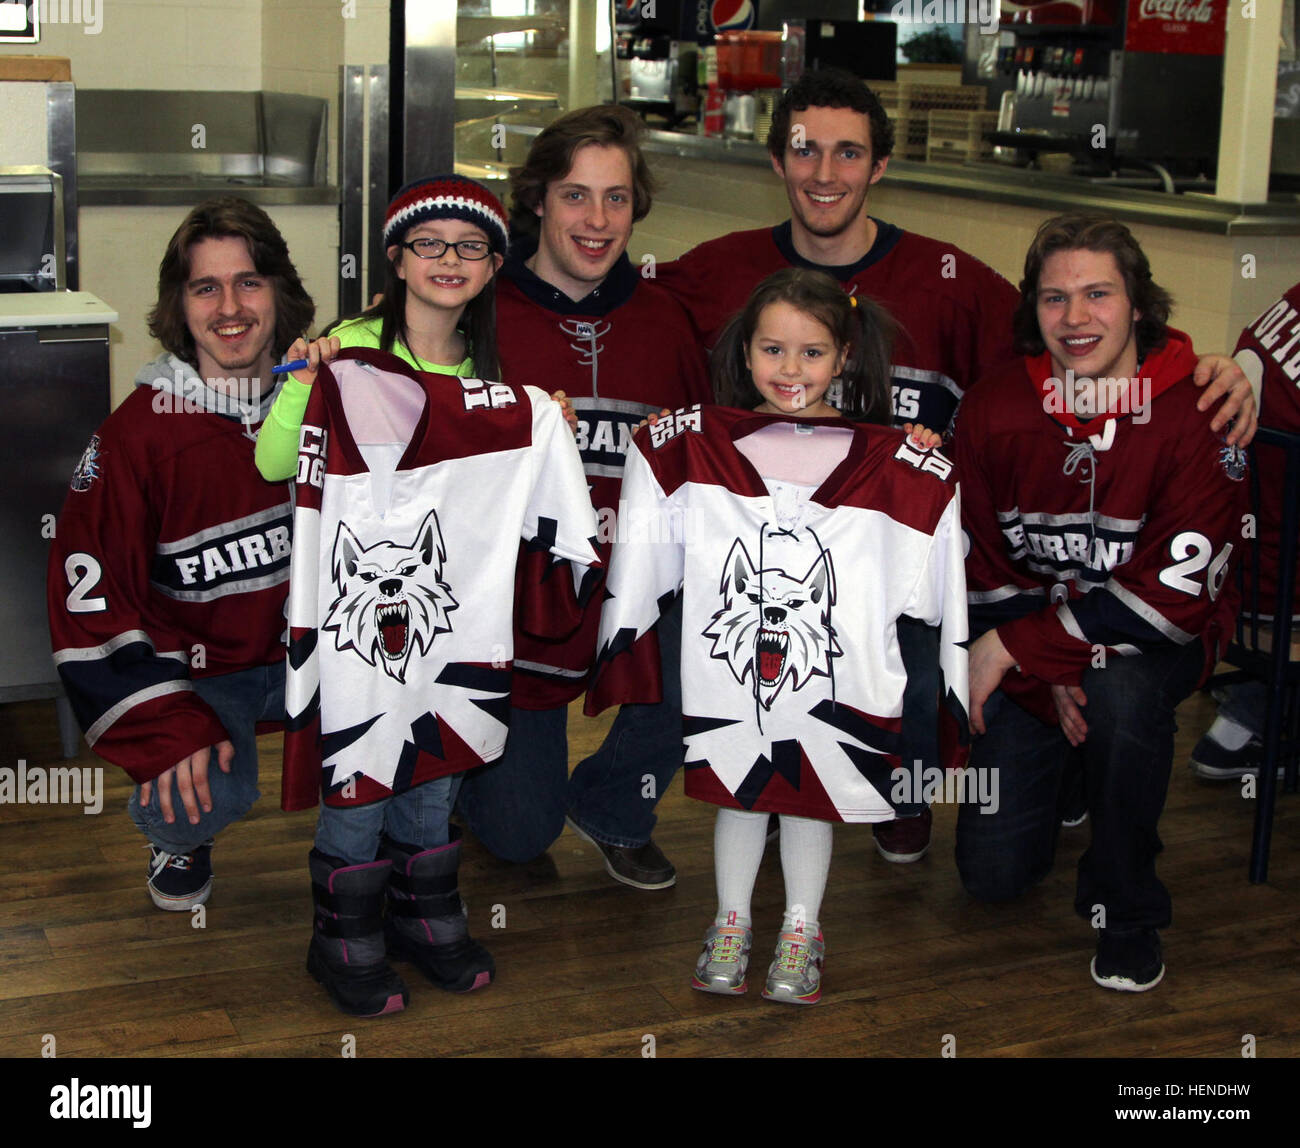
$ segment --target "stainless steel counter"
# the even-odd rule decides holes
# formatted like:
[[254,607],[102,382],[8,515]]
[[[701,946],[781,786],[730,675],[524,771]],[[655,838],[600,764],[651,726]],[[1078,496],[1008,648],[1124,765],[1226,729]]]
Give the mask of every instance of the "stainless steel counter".
[[[930,193],[1050,210],[1087,209],[1107,212],[1123,220],[1228,236],[1300,235],[1300,203],[1294,197],[1266,204],[1239,204],[1218,200],[1206,194],[1187,192],[1175,195],[1120,186],[1078,177],[988,163],[927,163],[891,159],[886,179],[889,185]],[[715,163],[769,167],[767,148],[757,142],[708,138],[693,134],[647,131],[644,143],[646,152]],[[520,128],[521,133],[536,134],[536,128]]]
[[265,91],[184,92],[125,89],[80,89],[76,95],[77,171],[81,205],[189,206],[216,195],[237,195],[264,206],[337,204],[339,188],[327,185],[328,100],[289,93]]
[[82,206],[191,206],[207,198],[226,195],[238,196],[260,206],[306,206],[338,204],[339,188],[333,185],[307,186],[278,183],[256,179],[234,178],[224,179],[176,177],[83,176],[79,181],[79,201]]

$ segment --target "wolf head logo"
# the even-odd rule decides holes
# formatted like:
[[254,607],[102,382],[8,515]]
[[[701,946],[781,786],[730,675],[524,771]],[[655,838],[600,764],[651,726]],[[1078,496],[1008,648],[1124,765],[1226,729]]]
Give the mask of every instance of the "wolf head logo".
[[813,675],[828,675],[830,658],[841,655],[828,615],[835,598],[835,581],[830,552],[822,551],[802,578],[797,578],[778,568],[755,569],[742,542],[737,538],[725,562],[719,590],[725,602],[702,635],[715,640],[710,656],[726,660],[735,678],[742,684],[751,676],[754,697],[768,710],[787,680],[796,691]]
[[336,632],[336,649],[353,649],[371,666],[378,664],[390,676],[404,683],[406,668],[415,647],[427,654],[436,635],[452,630],[447,615],[458,605],[441,576],[446,555],[436,511],[430,510],[416,533],[414,543],[407,547],[384,540],[368,548],[362,547],[345,523],[340,522],[333,549],[332,574],[340,594],[331,607],[323,628]]

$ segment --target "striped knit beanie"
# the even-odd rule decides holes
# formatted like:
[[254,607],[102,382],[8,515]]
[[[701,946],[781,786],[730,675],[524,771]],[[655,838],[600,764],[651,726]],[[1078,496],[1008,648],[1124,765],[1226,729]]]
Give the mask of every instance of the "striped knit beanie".
[[411,228],[423,222],[438,219],[455,219],[469,222],[481,228],[487,235],[493,251],[504,254],[509,244],[505,210],[499,200],[478,182],[456,175],[441,175],[411,182],[397,192],[387,208],[384,227],[384,244],[386,248],[402,241]]

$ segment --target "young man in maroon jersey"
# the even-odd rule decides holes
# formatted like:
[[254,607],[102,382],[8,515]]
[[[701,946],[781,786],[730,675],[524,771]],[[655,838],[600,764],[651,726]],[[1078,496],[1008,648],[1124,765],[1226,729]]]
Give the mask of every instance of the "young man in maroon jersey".
[[[965,390],[1012,355],[1011,332],[1018,296],[1007,280],[954,245],[902,230],[867,213],[869,190],[886,174],[895,132],[880,102],[861,79],[839,69],[810,70],[784,94],[775,111],[768,143],[773,169],[785,184],[792,216],[776,227],[739,231],[701,244],[676,261],[659,267],[659,281],[685,303],[704,343],[712,347],[722,326],[743,305],[753,287],[767,275],[786,266],[807,266],[830,273],[851,293],[864,293],[884,305],[899,325],[892,366],[895,422],[916,422],[941,431],[948,427]],[[1247,379],[1223,356],[1207,356],[1196,369],[1199,384],[1215,378],[1200,402],[1203,411],[1224,394],[1228,396],[1212,420],[1216,430],[1238,415],[1232,440],[1245,446],[1254,427],[1254,405]],[[877,848],[889,861],[917,861],[929,848],[931,820],[928,808],[921,816],[873,826]],[[935,676],[919,670],[935,664],[937,647],[932,637],[911,627],[903,639],[910,666],[918,666],[916,690],[937,688]]]
[[[1234,356],[1260,396],[1261,417],[1271,428],[1300,433],[1300,393],[1295,382],[1300,376],[1300,282],[1292,286],[1241,332]],[[1260,770],[1268,687],[1256,680],[1230,684],[1215,693],[1221,699],[1216,720],[1191,752],[1190,768],[1196,776],[1213,781],[1233,780]],[[1271,615],[1277,587],[1285,464],[1282,452],[1274,448],[1258,449],[1257,462],[1260,481],[1259,548],[1260,613]],[[1293,600],[1292,617],[1300,617],[1300,609]],[[1253,558],[1249,546],[1245,562]]]
[[722,325],[743,306],[755,284],[782,267],[804,266],[830,273],[849,292],[866,294],[883,304],[900,323],[893,363],[894,407],[898,421],[914,421],[942,431],[948,424],[965,387],[1011,354],[1010,326],[1017,299],[1013,286],[989,268],[953,245],[902,230],[868,214],[868,191],[886,174],[895,132],[882,105],[862,80],[848,73],[830,69],[808,72],[785,93],[774,112],[768,143],[773,170],[785,185],[792,215],[778,226],[735,232],[701,244],[676,261],[659,267],[659,278],[687,307],[705,344],[712,346]]
[[1157,829],[1171,770],[1176,707],[1214,663],[1236,610],[1228,566],[1240,539],[1246,503],[1245,456],[1199,412],[1192,377],[1198,362],[1187,337],[1167,326],[1171,297],[1153,281],[1147,259],[1125,226],[1102,216],[1066,215],[1045,221],[1027,254],[1015,327],[1020,357],[980,382],[963,400],[953,444],[970,547],[966,567],[973,641],[970,652],[971,769],[992,771],[1000,798],[994,810],[964,804],[958,813],[957,862],[966,889],[984,901],[1016,898],[1050,872],[1059,824],[1058,797],[1067,760],[1081,758],[1092,838],[1079,864],[1075,909],[1099,930],[1091,976],[1102,987],[1135,992],[1153,988],[1165,973],[1158,931],[1171,923],[1170,895],[1156,875]]
[[47,587],[55,663],[90,746],[139,782],[127,810],[152,847],[147,888],[160,909],[184,911],[205,903],[212,888],[210,851],[214,835],[246,813],[258,796],[255,723],[284,717],[284,608],[289,572],[291,508],[287,485],[262,481],[253,464],[255,432],[275,395],[271,366],[312,321],[314,309],[275,225],[261,209],[239,198],[221,198],[197,205],[173,235],[160,266],[158,298],[149,327],[166,352],[138,372],[135,389],[92,437],[72,479],[51,553]]
[[[607,563],[614,536],[624,457],[636,424],[652,412],[710,401],[707,371],[688,318],[679,304],[652,280],[643,279],[625,255],[633,225],[651,209],[652,180],[639,146],[640,120],[622,107],[589,107],[561,116],[537,136],[522,167],[512,171],[512,249],[497,281],[498,338],[503,380],[565,391],[578,415],[577,438],[600,522],[599,551]],[[588,603],[581,626],[565,643],[546,642],[519,631],[516,638],[510,736],[502,759],[466,777],[458,806],[471,829],[492,852],[511,861],[527,861],[547,850],[566,822],[601,850],[610,876],[635,888],[658,889],[675,883],[675,869],[652,840],[654,808],[682,761],[680,687],[677,665],[680,610],[669,611],[659,629],[664,665],[663,703],[623,707],[602,747],[568,773],[567,706],[584,691],[595,652],[600,596]]]

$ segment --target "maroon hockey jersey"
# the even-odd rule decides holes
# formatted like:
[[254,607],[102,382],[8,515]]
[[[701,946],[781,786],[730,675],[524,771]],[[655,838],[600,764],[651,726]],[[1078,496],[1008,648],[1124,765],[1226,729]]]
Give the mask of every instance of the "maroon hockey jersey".
[[657,279],[684,303],[702,339],[712,347],[726,322],[743,307],[753,289],[765,277],[790,265],[823,270],[839,280],[847,292],[865,294],[883,305],[899,325],[892,365],[895,422],[918,422],[939,432],[948,426],[964,390],[1012,356],[1012,319],[1019,293],[1005,279],[960,249],[877,220],[878,235],[872,248],[857,264],[841,267],[823,267],[807,261],[794,250],[789,220],[776,227],[736,232],[701,244],[676,261],[659,266]]
[[[497,281],[498,335],[503,378],[508,382],[534,384],[550,392],[563,388],[578,415],[577,441],[598,521],[598,549],[602,562],[607,561],[615,531],[624,461],[636,425],[651,413],[711,400],[706,363],[682,307],[651,280],[643,280],[624,256],[594,293],[576,303],[534,275],[523,263],[532,248],[522,239]],[[525,709],[553,709],[567,704],[585,689],[595,651],[600,606],[598,597],[591,601],[578,628],[562,642],[542,640],[521,621],[517,628],[513,703]],[[520,590],[552,575],[546,554],[525,555],[520,567]]]
[[140,783],[151,780],[191,754],[228,736],[213,710],[192,691],[191,679],[276,663],[284,657],[284,604],[289,576],[291,511],[288,484],[267,482],[255,471],[253,434],[238,414],[215,411],[206,388],[181,361],[166,355],[156,363],[158,379],[136,388],[92,437],[74,474],[51,551],[47,589],[54,661],[89,745]]
[[[1199,393],[1190,379],[1197,360],[1185,336],[1171,330],[1165,346],[1150,353],[1112,411],[1082,422],[1068,412],[1048,354],[1016,361],[975,387],[962,403],[953,448],[962,491],[963,521],[970,543],[966,574],[974,633],[995,627],[1023,674],[1042,683],[1075,684],[1101,654],[1134,655],[1155,644],[1203,642],[1210,666],[1236,609],[1229,564],[1239,552],[1247,495],[1245,453],[1209,430],[1209,419],[1195,408]],[[1041,692],[1034,710],[1045,716]]]
[[[1296,284],[1243,331],[1237,344],[1235,358],[1255,386],[1260,398],[1260,423],[1266,426],[1289,432],[1300,432],[1300,284]],[[1278,549],[1285,470],[1284,454],[1278,449],[1261,445],[1255,450],[1260,482],[1259,533],[1259,608],[1262,616],[1271,616],[1277,591]],[[1292,609],[1296,622],[1300,619],[1300,562],[1298,558],[1296,593]],[[1246,546],[1245,562],[1253,561],[1253,547]]]
[[[419,372],[389,353],[360,348],[345,350],[315,378],[301,430],[294,527],[283,805],[287,810],[315,805],[319,794],[332,807],[368,803],[495,759],[503,751],[509,722],[516,565],[520,539],[565,561],[579,574],[595,564],[593,516],[577,451],[559,406],[536,388]],[[570,616],[563,628],[576,624],[575,585],[556,576],[548,584]],[[535,632],[558,613],[556,602],[535,600],[524,615]]]
[[[910,748],[939,726],[945,766],[965,762],[967,690],[966,615],[959,500],[949,461],[935,451],[919,451],[896,430],[837,419],[798,419],[715,406],[678,412],[638,434],[628,461],[623,512],[601,618],[599,667],[587,699],[588,714],[618,703],[659,700],[659,659],[653,627],[661,610],[682,590],[681,670],[686,794],[724,806],[845,821],[882,821],[918,808],[922,765]],[[763,477],[737,443],[787,426],[803,444],[851,435],[838,462],[815,488]],[[906,674],[896,629],[904,614],[939,628],[939,688],[928,706],[904,713]]]

